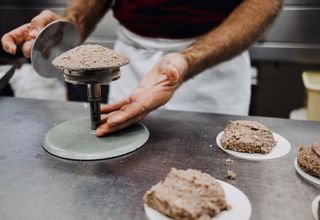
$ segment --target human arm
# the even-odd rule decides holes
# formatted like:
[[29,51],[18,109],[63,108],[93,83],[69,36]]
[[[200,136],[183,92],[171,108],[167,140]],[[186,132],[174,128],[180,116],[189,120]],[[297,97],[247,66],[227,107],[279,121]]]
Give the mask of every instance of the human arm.
[[80,32],[83,42],[93,30],[98,22],[105,14],[109,9],[111,5],[112,1],[113,0],[71,0],[68,5],[65,11],[64,17],[71,22],[77,27]]
[[11,54],[15,54],[18,45],[22,45],[22,50],[25,57],[30,57],[30,55],[32,44],[32,40],[36,38],[37,34],[48,24],[56,20],[62,19],[67,20],[73,23],[77,27],[81,34],[82,40],[85,40],[94,28],[96,24],[102,17],[110,7],[112,0],[71,0],[66,8],[64,16],[61,16],[51,11],[47,10],[42,11],[41,13],[32,19],[30,23],[25,24],[7,33],[1,38],[2,46],[5,51]]
[[184,75],[183,74],[184,81],[194,76],[209,67],[211,67],[229,59],[239,54],[249,47],[265,30],[273,21],[279,12],[283,3],[283,0],[270,0],[266,1],[256,0],[244,0],[226,19],[222,24],[207,34],[205,35],[181,52],[188,64],[188,69]]
[[117,103],[104,106],[101,110],[103,114],[103,123],[96,131],[97,136],[102,136],[128,126],[144,118],[151,111],[167,103],[182,83],[195,76],[205,69],[214,66],[235,56],[245,50],[251,43],[255,41],[266,28],[274,19],[280,10],[283,0],[270,0],[266,1],[258,0],[244,0],[227,18],[222,24],[199,39],[183,51],[166,55],[147,75],[132,93],[130,97]]

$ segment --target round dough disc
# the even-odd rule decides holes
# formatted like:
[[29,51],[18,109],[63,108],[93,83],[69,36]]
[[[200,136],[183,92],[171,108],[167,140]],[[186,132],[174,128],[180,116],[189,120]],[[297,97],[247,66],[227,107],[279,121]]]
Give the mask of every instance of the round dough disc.
[[[224,190],[225,194],[225,198],[227,202],[231,207],[231,208],[232,209],[223,211],[217,215],[212,218],[212,220],[228,220],[232,219],[243,220],[249,220],[252,212],[252,209],[251,204],[249,200],[245,194],[237,188],[230,184],[223,181],[218,180]],[[154,209],[145,204],[144,205],[145,212],[149,220],[173,220]]]
[[294,162],[294,166],[297,173],[304,179],[310,183],[318,187],[320,187],[320,179],[307,173],[303,170],[300,167],[298,163],[297,158],[295,158]]
[[279,158],[284,156],[290,152],[291,146],[288,140],[282,136],[276,133],[273,133],[274,138],[277,142],[276,146],[273,148],[271,152],[266,154],[251,153],[246,153],[229,150],[224,148],[221,143],[221,138],[224,132],[220,132],[217,136],[216,138],[216,142],[219,148],[226,152],[227,153],[237,158],[255,161],[260,161],[272,159]]
[[145,144],[149,137],[149,131],[142,123],[138,123],[120,131],[100,138],[96,137],[95,130],[91,130],[90,125],[90,118],[83,118],[75,119],[66,121],[49,130],[43,142],[44,149],[50,153],[56,156],[68,159],[81,160],[93,160],[111,158],[126,154],[139,148]]

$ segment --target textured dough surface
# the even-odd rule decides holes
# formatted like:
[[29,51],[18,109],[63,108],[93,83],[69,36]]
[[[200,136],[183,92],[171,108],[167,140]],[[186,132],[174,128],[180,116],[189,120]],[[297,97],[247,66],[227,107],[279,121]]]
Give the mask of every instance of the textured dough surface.
[[236,121],[230,121],[226,128],[224,129],[224,133],[221,138],[221,142],[222,146],[226,149],[235,151],[239,152],[252,153],[266,154],[270,152],[275,147],[276,143],[271,130],[262,124],[254,121],[238,120]]
[[297,159],[299,165],[303,170],[311,175],[315,176],[319,178],[320,178],[320,143],[316,143],[307,148],[301,148],[299,153]]
[[144,195],[144,201],[148,206],[157,210],[168,217],[178,220],[210,219],[222,211],[228,209],[229,207],[225,200],[225,195],[223,189],[216,179],[207,174],[200,171],[191,169],[185,170],[179,170],[172,168],[169,174],[160,182],[150,188]]
[[128,58],[115,52],[115,51],[99,45],[81,45],[65,52],[60,55],[53,60],[52,63],[55,67],[59,69],[78,70],[85,70],[104,69],[108,68],[119,67],[128,63],[129,62]]

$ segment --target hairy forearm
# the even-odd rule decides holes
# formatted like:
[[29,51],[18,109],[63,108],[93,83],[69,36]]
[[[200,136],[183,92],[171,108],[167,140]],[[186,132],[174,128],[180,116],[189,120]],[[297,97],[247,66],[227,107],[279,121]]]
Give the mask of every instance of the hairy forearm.
[[110,7],[112,0],[70,0],[65,12],[65,17],[70,21],[76,25],[81,34],[81,35],[83,42],[92,31],[95,27],[98,22],[104,15]]
[[183,51],[182,52],[187,61],[189,68],[183,77],[185,81],[209,67],[216,65],[233,57],[244,51],[247,48],[263,33],[268,25],[270,25],[280,10],[283,2],[283,0],[244,0],[227,18],[221,25],[202,37]]

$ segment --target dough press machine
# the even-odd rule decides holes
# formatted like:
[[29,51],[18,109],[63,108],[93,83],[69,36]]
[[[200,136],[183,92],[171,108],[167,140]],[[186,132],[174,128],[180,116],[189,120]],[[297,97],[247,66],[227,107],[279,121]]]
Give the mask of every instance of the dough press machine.
[[65,81],[74,84],[82,84],[87,85],[87,90],[88,100],[90,104],[90,118],[86,117],[67,120],[49,130],[43,142],[44,149],[50,153],[56,156],[68,159],[83,160],[90,160],[103,159],[115,157],[131,152],[142,146],[149,139],[149,130],[141,123],[136,124],[127,128],[101,138],[95,137],[95,130],[101,123],[100,103],[101,97],[101,85],[110,83],[120,78],[120,67],[116,67],[103,69],[85,70],[66,70],[62,71],[55,68],[52,64],[52,60],[64,52],[81,44],[80,34],[72,24],[66,21],[60,20],[49,24],[39,33],[34,42],[31,54],[31,58],[32,64],[39,75],[47,78],[64,76]]

